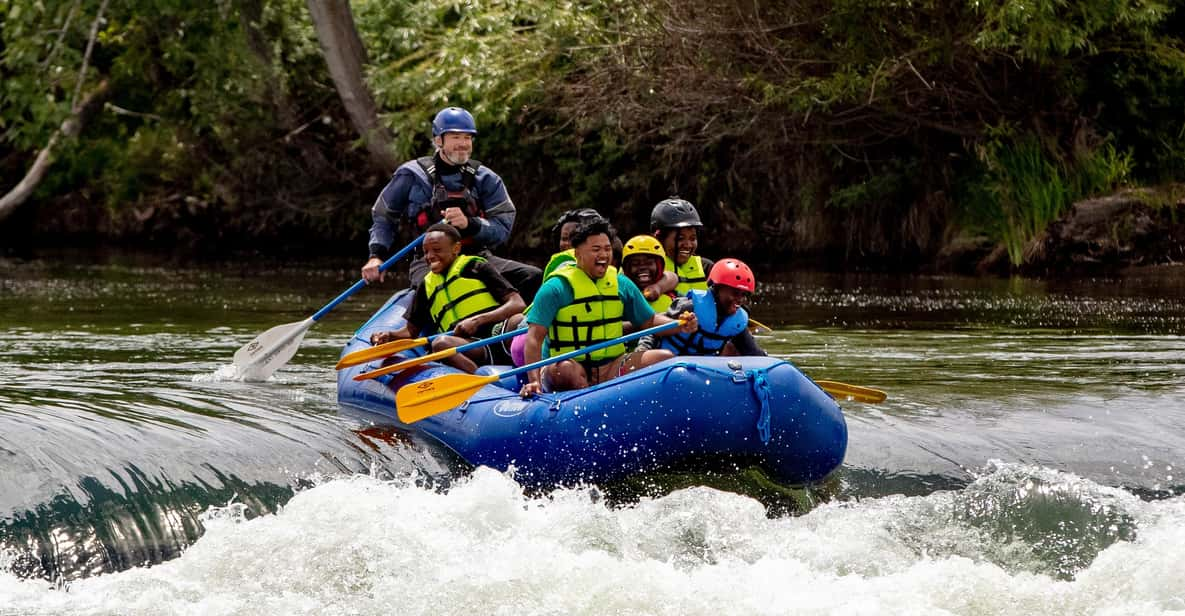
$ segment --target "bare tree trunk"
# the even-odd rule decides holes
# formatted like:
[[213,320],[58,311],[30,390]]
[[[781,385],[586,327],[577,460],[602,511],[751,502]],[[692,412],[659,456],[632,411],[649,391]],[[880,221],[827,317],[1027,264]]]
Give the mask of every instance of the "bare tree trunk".
[[77,111],[63,122],[50,138],[46,146],[39,151],[33,163],[22,180],[0,199],[0,220],[1,222],[27,200],[41,182],[52,163],[53,150],[62,138],[72,138],[79,135],[89,120],[100,111],[111,94],[107,81],[102,81],[94,92],[90,93],[82,102]]
[[[71,114],[52,135],[46,145],[37,155],[32,165],[20,182],[0,199],[0,222],[5,219],[28,199],[43,179],[52,163],[53,151],[62,137],[73,138],[80,134],[86,124],[102,107],[111,94],[108,82],[103,80],[96,89],[83,100],[79,101],[86,75],[87,70],[97,37],[98,28],[110,0],[103,0],[91,25],[88,41],[71,103]],[[74,13],[72,8],[66,24]]]
[[343,104],[355,127],[366,145],[372,166],[385,172],[393,170],[398,164],[391,147],[392,135],[378,120],[377,107],[370,91],[363,78],[363,66],[365,62],[365,50],[357,32],[348,0],[307,0],[307,4],[332,78]]

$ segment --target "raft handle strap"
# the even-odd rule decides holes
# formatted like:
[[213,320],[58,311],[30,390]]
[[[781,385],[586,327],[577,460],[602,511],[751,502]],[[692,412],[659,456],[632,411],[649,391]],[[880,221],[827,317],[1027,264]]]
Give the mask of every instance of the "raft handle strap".
[[696,364],[681,362],[676,362],[665,369],[662,376],[659,381],[660,385],[664,383],[675,368],[683,368],[692,371],[696,371],[701,367]]
[[752,372],[753,382],[753,391],[760,405],[760,415],[756,425],[763,444],[768,444],[771,439],[771,418],[770,399],[771,395],[765,369],[757,369]]

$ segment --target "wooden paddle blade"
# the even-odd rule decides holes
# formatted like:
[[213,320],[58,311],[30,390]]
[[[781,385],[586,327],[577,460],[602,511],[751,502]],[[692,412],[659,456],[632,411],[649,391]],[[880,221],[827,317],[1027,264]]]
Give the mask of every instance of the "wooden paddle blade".
[[748,320],[748,329],[755,334],[765,334],[772,333],[773,329],[766,325],[750,317]]
[[344,368],[362,364],[400,352],[421,346],[427,343],[428,338],[422,336],[421,338],[397,340],[354,352],[342,357],[334,367],[339,370]]
[[353,380],[360,381],[374,378],[430,362],[446,358],[456,354],[458,348],[452,347],[446,349],[418,357],[413,358],[391,365],[357,375],[353,377]]
[[299,322],[289,323],[271,328],[242,347],[234,354],[233,365],[245,381],[263,381],[290,360],[299,348],[300,343],[307,332],[315,322],[312,318]]
[[499,380],[499,375],[484,376],[465,374],[449,374],[401,387],[396,394],[396,403],[398,418],[405,423],[411,423],[455,408],[467,400],[484,386]]
[[821,380],[816,381],[820,388],[837,399],[849,399],[861,402],[870,403],[879,403],[884,401],[887,397],[886,392],[876,389],[833,381]]

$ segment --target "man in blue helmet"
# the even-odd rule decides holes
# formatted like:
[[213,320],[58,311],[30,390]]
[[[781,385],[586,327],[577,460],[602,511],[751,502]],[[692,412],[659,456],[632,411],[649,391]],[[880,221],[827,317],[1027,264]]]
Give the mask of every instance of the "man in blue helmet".
[[[363,278],[372,283],[384,279],[378,268],[390,254],[400,225],[407,220],[420,234],[435,223],[445,222],[455,227],[462,237],[462,253],[483,257],[517,289],[528,304],[543,280],[541,270],[532,266],[495,256],[489,251],[508,240],[517,213],[500,176],[471,157],[477,128],[472,115],[462,108],[448,107],[438,112],[431,123],[435,154],[406,162],[398,168],[373,205],[369,242],[370,257],[361,270]],[[412,287],[420,283],[429,269],[418,251],[409,268]]]

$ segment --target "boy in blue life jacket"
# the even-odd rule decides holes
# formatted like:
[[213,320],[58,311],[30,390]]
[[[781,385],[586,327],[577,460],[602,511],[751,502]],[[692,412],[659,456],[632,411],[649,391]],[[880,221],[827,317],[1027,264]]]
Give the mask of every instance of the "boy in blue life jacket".
[[[432,351],[439,351],[491,336],[495,327],[515,329],[522,321],[525,304],[518,292],[493,266],[480,256],[460,254],[462,236],[451,224],[439,223],[430,226],[425,233],[423,243],[424,259],[430,271],[416,287],[414,298],[407,312],[407,323],[398,330],[376,333],[371,338],[371,344],[376,345],[404,338],[415,338],[426,331],[445,332],[453,329],[454,335],[437,337],[432,343]],[[443,361],[472,374],[479,365],[511,363],[506,346],[496,343],[451,356]]]
[[[608,222],[602,219],[583,224],[572,233],[571,239],[575,252],[575,265],[558,268],[543,284],[527,317],[528,329],[524,351],[526,363],[534,363],[549,355],[563,353],[614,340],[623,336],[622,321],[629,321],[637,328],[646,328],[670,322],[672,318],[654,312],[636,285],[612,266],[612,247]],[[654,350],[629,353],[621,343],[589,353],[575,360],[567,360],[530,371],[520,394],[525,397],[544,391],[564,391],[594,385],[674,356],[669,350]],[[693,333],[697,326],[695,314],[689,314],[681,327],[668,330],[663,334],[678,332]]]
[[697,255],[698,243],[698,232],[703,226],[696,208],[688,201],[676,197],[672,197],[659,202],[653,209],[651,216],[651,228],[655,237],[661,242],[666,256],[665,267],[667,271],[675,272],[679,280],[674,293],[680,297],[694,289],[707,290],[707,272],[713,267],[713,261]]
[[643,337],[638,344],[637,350],[666,349],[678,355],[766,355],[748,331],[749,318],[745,307],[751,293],[755,292],[755,278],[750,268],[738,259],[726,258],[714,264],[708,276],[709,288],[705,290],[693,289],[684,296],[676,298],[667,310],[667,316],[693,310],[700,326],[696,332],[688,334],[681,333],[663,338]]

